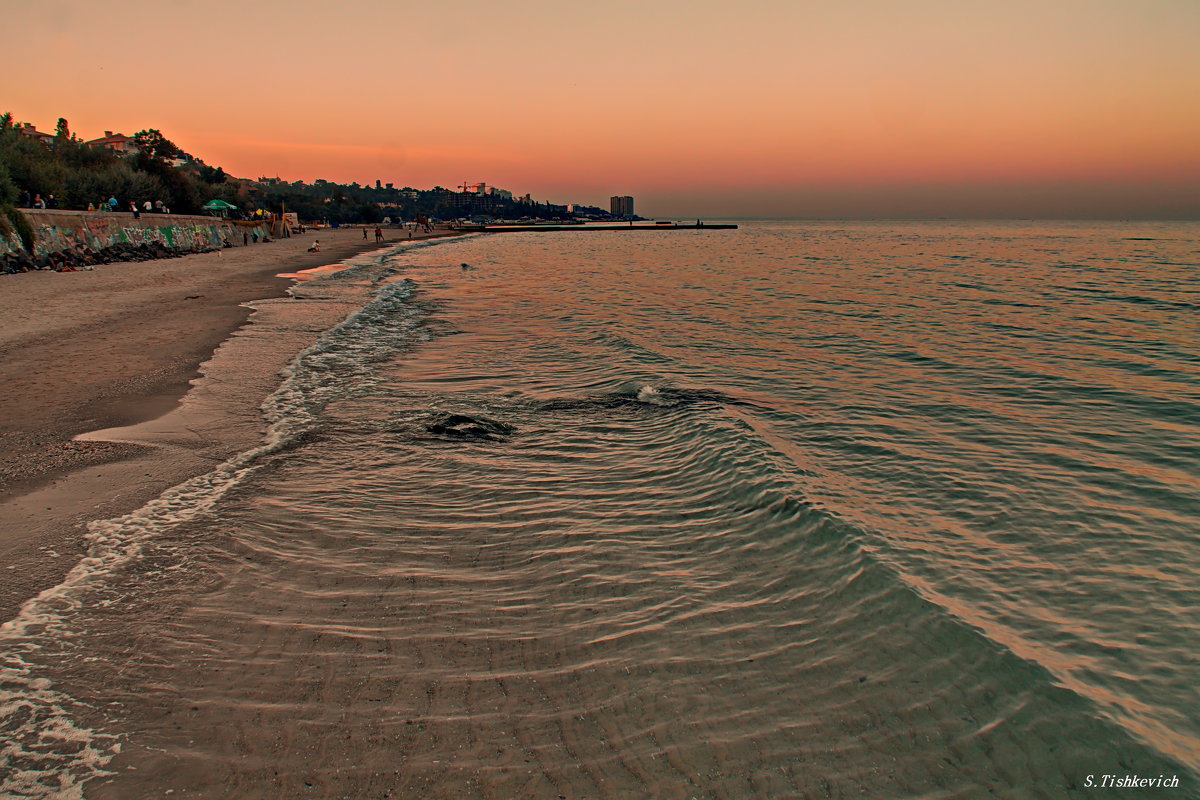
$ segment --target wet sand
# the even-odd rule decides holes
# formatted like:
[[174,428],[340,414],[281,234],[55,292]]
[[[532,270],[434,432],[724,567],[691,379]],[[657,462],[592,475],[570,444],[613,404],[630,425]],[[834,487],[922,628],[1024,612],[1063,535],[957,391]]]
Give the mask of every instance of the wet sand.
[[[251,317],[248,301],[282,296],[293,281],[278,274],[323,266],[381,246],[363,238],[360,228],[314,231],[290,239],[173,259],[101,265],[94,270],[71,273],[42,272],[4,276],[0,285],[0,409],[0,616],[10,620],[25,600],[58,583],[84,552],[83,535],[85,522],[128,512],[170,487],[251,444],[261,428],[247,424],[222,431],[218,439],[171,450],[103,441],[77,441],[74,437],[90,431],[132,425],[159,417],[175,407],[214,350]],[[306,249],[319,238],[322,251],[310,254]],[[246,397],[253,412],[270,386],[255,400]],[[400,231],[387,230],[391,242],[400,240]]]

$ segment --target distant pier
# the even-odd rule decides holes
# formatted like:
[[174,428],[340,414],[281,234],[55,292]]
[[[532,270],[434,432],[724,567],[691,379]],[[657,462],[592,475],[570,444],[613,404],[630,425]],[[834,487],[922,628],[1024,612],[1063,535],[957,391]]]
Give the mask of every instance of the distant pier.
[[680,224],[666,224],[582,225],[578,224],[568,225],[487,225],[463,226],[458,229],[464,232],[542,232],[546,231],[559,232],[606,231],[645,231],[649,230],[664,231],[687,230],[726,230],[739,228],[736,224],[694,223]]

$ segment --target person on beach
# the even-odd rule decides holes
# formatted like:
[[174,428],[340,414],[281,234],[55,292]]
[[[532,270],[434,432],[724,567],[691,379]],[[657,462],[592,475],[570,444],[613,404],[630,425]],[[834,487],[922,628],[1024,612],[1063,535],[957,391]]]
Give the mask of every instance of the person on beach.
[[153,205],[151,201],[147,200],[142,204],[142,210],[146,213],[151,213],[153,209]]
[[[308,247],[308,252],[319,252],[320,248],[320,244],[319,240],[315,240],[312,246]],[[365,234],[365,228],[364,231]]]
[[383,235],[381,228],[377,227],[375,230],[375,241],[378,242],[382,241],[386,241]]
[[245,232],[243,232],[243,246],[248,246],[249,242],[249,234]]
[[140,219],[140,211],[136,203],[136,202],[131,201],[129,205],[131,211],[135,220]]
[[156,213],[164,213],[164,204],[162,200],[157,200],[153,202]]
[[110,196],[108,203],[110,211],[115,212],[117,209],[119,202],[115,196]]
[[367,231],[365,227],[362,230],[362,236],[363,240],[367,240]]

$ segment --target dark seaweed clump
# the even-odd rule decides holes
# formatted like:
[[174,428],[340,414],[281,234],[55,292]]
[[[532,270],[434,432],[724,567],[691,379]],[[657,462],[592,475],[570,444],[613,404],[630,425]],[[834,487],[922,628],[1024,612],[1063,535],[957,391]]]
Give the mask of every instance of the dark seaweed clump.
[[426,430],[434,434],[462,440],[494,440],[511,435],[515,430],[513,426],[481,416],[477,417],[461,414],[440,414],[433,421],[426,425]]

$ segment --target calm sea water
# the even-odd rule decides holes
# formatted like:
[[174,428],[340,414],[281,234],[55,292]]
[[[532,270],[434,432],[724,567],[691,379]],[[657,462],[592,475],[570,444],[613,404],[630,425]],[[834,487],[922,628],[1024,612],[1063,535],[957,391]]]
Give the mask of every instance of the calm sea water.
[[[6,633],[6,789],[12,796],[171,797],[901,798],[1195,796],[1200,759],[1200,288],[1200,225],[1189,223],[748,223],[737,231],[502,235],[395,252],[299,287],[277,324],[302,330],[308,309],[347,301],[362,308],[299,356],[265,410],[273,426],[266,443],[125,518],[96,524],[93,558],[69,585],[32,606]],[[1179,782],[1136,790],[1099,788],[1106,774]]]

